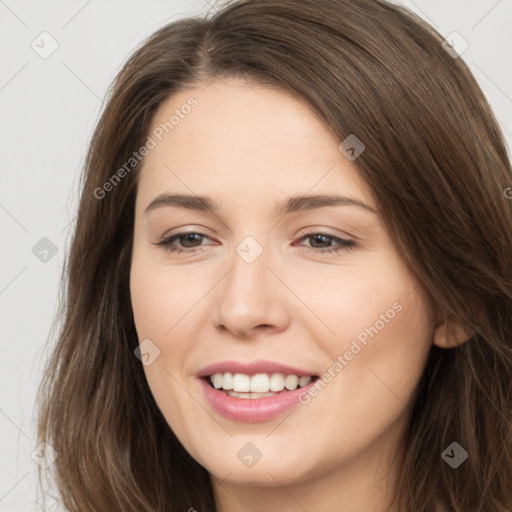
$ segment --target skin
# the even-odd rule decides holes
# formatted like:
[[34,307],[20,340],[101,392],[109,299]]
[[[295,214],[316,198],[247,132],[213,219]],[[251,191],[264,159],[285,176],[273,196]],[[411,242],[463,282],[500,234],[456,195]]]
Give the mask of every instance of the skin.
[[[288,196],[334,192],[356,198],[377,211],[375,200],[354,165],[337,149],[340,141],[303,101],[281,91],[232,79],[181,91],[163,103],[153,119],[152,132],[193,96],[199,104],[145,156],[138,186],[130,286],[136,330],[140,341],[148,338],[160,349],[160,355],[144,369],[151,391],[166,420],[188,452],[210,473],[218,511],[333,511],[356,512],[383,511],[396,470],[391,456],[401,447],[399,443],[431,345],[450,346],[445,325],[439,325],[425,293],[392,244],[378,214],[353,205],[329,206],[276,216],[274,206]],[[224,418],[211,409],[200,388],[196,374],[207,365],[229,359],[248,361],[266,359],[309,369],[321,376],[360,334],[398,301],[402,308],[311,401],[267,422],[244,423]],[[152,200],[163,192],[209,196],[221,205],[216,213],[166,206],[143,213]],[[161,238],[185,231],[201,233],[204,237],[174,239],[175,248],[202,248],[193,254],[170,252],[157,245]],[[249,264],[235,250],[246,236],[253,236],[264,252]],[[253,467],[245,467],[236,454],[247,442],[253,443],[263,455]],[[326,253],[337,242],[303,235],[320,232],[356,242],[352,249]]]

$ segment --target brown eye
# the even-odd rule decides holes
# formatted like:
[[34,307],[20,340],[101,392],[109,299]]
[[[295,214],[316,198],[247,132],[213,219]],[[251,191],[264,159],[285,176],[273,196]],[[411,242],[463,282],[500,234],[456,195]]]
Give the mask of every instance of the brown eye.
[[[305,249],[319,253],[324,253],[341,252],[341,251],[353,249],[355,245],[354,241],[345,239],[326,233],[319,233],[315,232],[304,235],[299,240],[309,240],[313,242]],[[333,241],[335,245],[331,245]],[[320,247],[316,246],[320,243]]]
[[[178,251],[179,252],[186,252],[190,253],[195,252],[198,250],[203,250],[200,246],[203,238],[210,238],[203,234],[196,232],[184,232],[175,234],[169,237],[164,238],[156,244],[160,246],[163,246],[165,250],[172,252]],[[178,246],[176,246],[176,241],[180,242]]]

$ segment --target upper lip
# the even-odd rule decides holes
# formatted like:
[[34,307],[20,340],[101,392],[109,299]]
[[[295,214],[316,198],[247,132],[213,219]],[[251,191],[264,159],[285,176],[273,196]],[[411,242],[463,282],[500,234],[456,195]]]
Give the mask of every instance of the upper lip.
[[211,364],[201,369],[196,376],[201,377],[206,377],[218,373],[224,373],[228,372],[235,373],[240,373],[249,375],[253,375],[261,373],[282,373],[287,375],[308,376],[318,375],[313,371],[306,370],[276,362],[263,360],[259,360],[248,362],[235,361],[231,360]]

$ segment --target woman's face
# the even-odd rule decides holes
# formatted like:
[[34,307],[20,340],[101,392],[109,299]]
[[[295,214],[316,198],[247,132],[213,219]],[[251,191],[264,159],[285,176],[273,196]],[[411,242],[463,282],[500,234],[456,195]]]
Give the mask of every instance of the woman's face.
[[[356,467],[370,474],[392,451],[404,426],[432,342],[433,324],[428,299],[390,241],[369,189],[359,176],[350,150],[340,151],[340,141],[305,104],[286,93],[236,80],[221,81],[175,94],[162,105],[154,118],[138,188],[130,287],[134,317],[148,384],[164,417],[187,451],[217,479],[245,485],[289,485]],[[231,388],[231,394],[212,388],[202,376],[217,373],[215,385]],[[329,204],[324,195],[342,197],[341,201]],[[163,198],[161,194],[191,196],[187,199]],[[199,198],[207,197],[215,207],[209,210]],[[320,377],[308,384],[308,376]],[[157,245],[167,238],[169,245]]]

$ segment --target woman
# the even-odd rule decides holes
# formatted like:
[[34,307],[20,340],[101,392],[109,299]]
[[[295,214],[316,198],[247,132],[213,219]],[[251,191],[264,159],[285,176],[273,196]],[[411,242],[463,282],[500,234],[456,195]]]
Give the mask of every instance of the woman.
[[64,508],[74,511],[262,511],[508,511],[512,509],[512,380],[512,209],[504,191],[512,184],[512,173],[504,141],[487,101],[465,65],[432,28],[405,9],[377,0],[240,1],[227,6],[209,19],[184,19],[160,29],[130,58],[118,76],[89,148],[77,222],[68,263],[63,327],[40,390],[39,438],[59,454],[51,468]]

